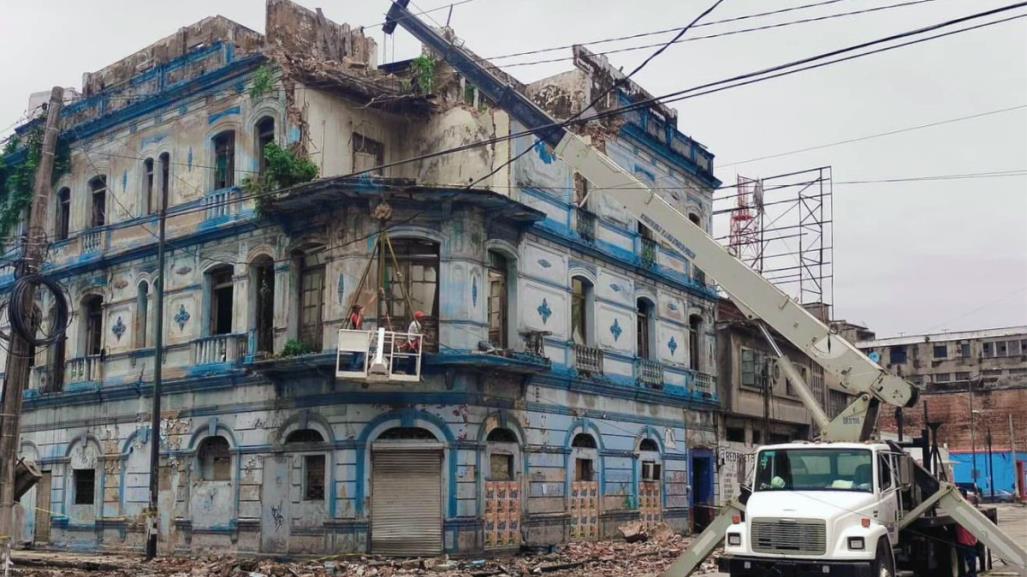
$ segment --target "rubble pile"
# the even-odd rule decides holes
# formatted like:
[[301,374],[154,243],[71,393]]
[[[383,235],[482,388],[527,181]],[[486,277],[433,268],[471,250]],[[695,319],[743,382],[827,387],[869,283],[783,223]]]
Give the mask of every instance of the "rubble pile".
[[[27,559],[16,554],[13,575],[35,577],[93,577],[100,575],[115,577],[411,577],[416,576],[459,577],[657,577],[690,544],[690,539],[677,535],[665,524],[643,531],[628,524],[621,530],[633,535],[633,543],[624,540],[569,543],[510,556],[482,559],[451,559],[446,557],[399,559],[360,555],[284,560],[230,557],[217,555],[162,558],[145,564],[137,558],[112,556],[93,557],[56,553],[40,554]],[[717,573],[711,557],[695,575],[709,575]]]

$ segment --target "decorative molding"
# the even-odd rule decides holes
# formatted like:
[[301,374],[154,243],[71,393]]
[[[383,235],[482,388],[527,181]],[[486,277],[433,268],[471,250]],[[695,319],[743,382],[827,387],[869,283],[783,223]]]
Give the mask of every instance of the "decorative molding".
[[191,316],[184,306],[184,304],[180,304],[178,311],[173,318],[178,325],[180,330],[184,330],[184,328],[188,321],[190,320]]
[[669,340],[667,344],[668,348],[673,356],[679,346],[674,336],[672,335]]
[[542,302],[536,309],[540,316],[544,325],[547,323],[548,319],[552,314],[552,310],[549,306],[546,298],[543,298]]
[[610,327],[610,331],[613,336],[615,341],[618,341],[623,331],[622,327],[619,324],[619,320],[615,317],[613,323]]
[[115,336],[119,343],[122,336],[123,336],[127,329],[126,325],[124,323],[121,315],[119,315],[116,320],[112,327],[112,332]]

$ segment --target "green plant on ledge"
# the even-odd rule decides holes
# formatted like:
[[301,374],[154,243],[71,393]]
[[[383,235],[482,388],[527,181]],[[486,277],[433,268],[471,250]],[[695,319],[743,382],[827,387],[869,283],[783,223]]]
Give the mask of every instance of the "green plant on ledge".
[[311,354],[313,351],[307,344],[295,339],[289,339],[285,344],[279,356],[283,358]]
[[267,205],[271,194],[275,191],[313,180],[318,177],[318,167],[310,160],[291,149],[284,148],[274,143],[270,143],[265,146],[263,153],[265,161],[265,168],[261,174],[244,178],[241,184],[244,191],[254,197],[258,216],[266,216]]
[[254,72],[252,79],[252,84],[249,90],[249,98],[253,101],[259,100],[266,95],[272,92],[274,85],[273,71],[271,67],[267,65],[263,65]]
[[417,85],[421,94],[425,95],[432,94],[434,87],[434,78],[436,66],[436,62],[434,58],[426,55],[421,55],[411,61],[411,66],[414,72]]

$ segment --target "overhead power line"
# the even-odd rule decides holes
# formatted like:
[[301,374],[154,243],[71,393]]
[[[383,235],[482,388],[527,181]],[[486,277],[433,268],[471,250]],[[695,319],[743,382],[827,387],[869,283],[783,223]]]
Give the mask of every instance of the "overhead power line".
[[821,149],[852,143],[933,127],[1019,110],[1027,108],[1027,103],[999,109],[917,125],[842,140],[783,152],[751,158],[745,160],[726,163],[718,163],[718,167],[721,168],[781,157]]
[[[570,49],[577,45],[586,46],[628,40],[680,31],[681,27],[670,28],[596,40],[526,51],[488,57],[488,60],[495,60],[542,53],[561,50]],[[837,3],[845,0],[828,0],[820,2],[736,17],[699,23],[691,27],[696,28],[767,16],[814,7]]]
[[[711,39],[727,36],[786,27],[796,25],[816,22],[910,6],[936,1],[937,0],[912,0],[895,4],[800,19],[704,35],[675,39],[672,44]],[[572,56],[568,56],[496,65],[505,68],[528,66],[574,60]],[[657,43],[624,47],[596,52],[600,55],[606,55],[630,52],[661,46]],[[528,51],[521,54],[543,53],[566,48],[543,49],[535,51]],[[503,59],[508,56],[499,56],[489,60]],[[666,31],[652,32],[652,35],[666,33]],[[600,42],[609,42],[613,39]]]

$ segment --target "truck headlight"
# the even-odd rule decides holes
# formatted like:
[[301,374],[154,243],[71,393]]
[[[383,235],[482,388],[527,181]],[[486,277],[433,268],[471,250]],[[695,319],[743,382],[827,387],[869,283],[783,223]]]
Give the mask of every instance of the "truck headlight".
[[863,537],[848,537],[848,548],[851,550],[865,550],[865,541]]
[[741,533],[727,533],[727,542],[729,546],[741,546]]

